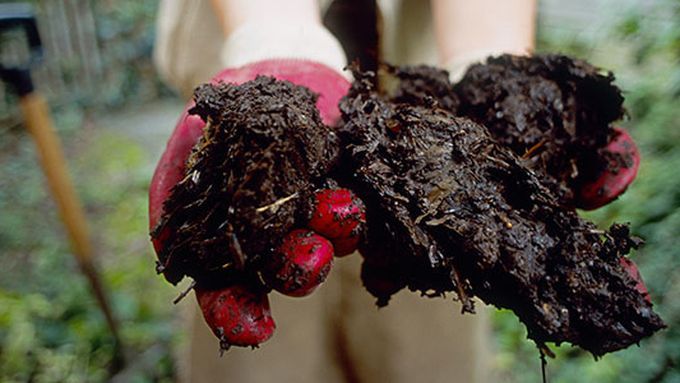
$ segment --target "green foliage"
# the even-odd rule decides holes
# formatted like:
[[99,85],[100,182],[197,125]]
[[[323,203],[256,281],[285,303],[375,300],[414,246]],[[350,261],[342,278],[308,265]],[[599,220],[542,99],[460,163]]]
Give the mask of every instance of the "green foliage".
[[159,0],[144,0],[142,1],[97,1],[93,3],[97,26],[97,39],[102,50],[102,64],[104,71],[101,86],[93,90],[93,94],[96,104],[90,106],[104,106],[115,107],[146,100],[169,94],[168,90],[160,81],[155,71],[151,58],[152,50],[155,36],[155,19]]
[[[0,181],[0,262],[4,265],[0,270],[0,381],[15,382],[31,381],[42,382],[95,382],[108,380],[113,354],[113,344],[104,320],[88,290],[88,286],[73,260],[54,206],[46,193],[31,142],[25,135],[7,136],[0,146],[0,167],[4,176]],[[138,372],[134,377],[138,381],[152,381],[173,376],[173,364],[170,356],[175,332],[171,318],[173,292],[156,277],[153,271],[153,258],[146,234],[146,194],[149,178],[147,163],[154,161],[137,143],[103,131],[93,132],[69,132],[64,135],[76,184],[89,216],[99,264],[121,327],[122,337],[130,356],[136,356],[150,349],[160,349],[159,362],[151,369]]]
[[[613,24],[615,28],[609,35],[567,39],[547,33],[539,34],[539,51],[559,51],[581,57],[616,73],[619,86],[624,88],[629,119],[622,123],[631,133],[640,147],[643,159],[638,177],[634,183],[620,199],[601,209],[583,214],[605,228],[613,222],[630,222],[633,232],[646,240],[646,246],[631,256],[639,266],[642,275],[651,292],[655,307],[670,327],[642,342],[638,348],[634,346],[595,361],[591,355],[567,345],[552,348],[558,357],[548,363],[550,381],[556,383],[577,381],[592,382],[680,382],[680,373],[677,368],[680,362],[680,253],[680,178],[677,173],[680,168],[680,47],[680,2],[659,1],[642,14],[638,8]],[[541,378],[538,351],[525,339],[526,331],[509,312],[497,312],[494,323],[497,332],[501,375],[513,382],[536,381]]]
[[[66,144],[66,151],[77,190],[84,202],[97,252],[97,260],[121,327],[121,334],[129,356],[135,357],[153,350],[157,364],[126,377],[134,381],[153,381],[171,379],[175,373],[170,350],[175,339],[174,322],[170,320],[172,293],[154,274],[152,254],[146,233],[146,197],[150,174],[148,166],[156,160],[136,143],[124,139],[119,135],[83,129],[90,115],[99,111],[147,101],[169,94],[156,75],[151,58],[158,0],[135,1],[90,1],[94,15],[101,64],[99,68],[97,84],[92,88],[75,86],[82,70],[82,61],[77,56],[59,63],[59,72],[65,83],[64,94],[51,94],[56,127]],[[0,355],[0,381],[75,382],[95,382],[108,380],[112,374],[113,343],[103,319],[73,258],[54,205],[46,190],[31,140],[16,129],[2,127],[0,132],[0,264]],[[15,113],[15,100],[9,97],[6,102]],[[35,0],[38,9],[52,0]]]

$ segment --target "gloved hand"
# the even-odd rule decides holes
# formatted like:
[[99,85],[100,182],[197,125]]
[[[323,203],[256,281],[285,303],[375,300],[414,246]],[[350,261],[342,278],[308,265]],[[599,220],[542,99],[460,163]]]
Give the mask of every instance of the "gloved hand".
[[[302,296],[311,293],[328,271],[334,252],[336,256],[346,255],[356,250],[359,238],[355,229],[365,221],[363,204],[347,189],[325,189],[315,193],[315,207],[307,228],[295,230],[285,237],[279,250],[280,258],[273,276],[266,281],[273,288],[287,295]],[[270,313],[266,291],[256,291],[248,286],[240,285],[224,286],[217,290],[204,289],[199,282],[195,289],[197,297],[207,323],[220,339],[222,348],[226,349],[229,345],[254,346],[265,341],[272,335],[275,325]],[[340,115],[337,105],[340,99],[348,90],[349,82],[338,72],[325,65],[307,60],[274,59],[255,62],[236,68],[224,70],[212,79],[213,83],[223,82],[239,84],[252,80],[259,75],[266,75],[307,87],[318,95],[317,107],[324,123],[331,125],[337,121]],[[156,228],[163,214],[163,203],[169,196],[172,188],[184,177],[185,163],[205,124],[199,117],[188,113],[193,103],[189,103],[182,114],[154,173],[149,192],[149,204],[150,230]],[[294,272],[300,273],[298,265],[305,265],[308,283],[294,283],[286,276]],[[163,232],[152,240],[156,252],[160,254],[165,242],[172,233]]]

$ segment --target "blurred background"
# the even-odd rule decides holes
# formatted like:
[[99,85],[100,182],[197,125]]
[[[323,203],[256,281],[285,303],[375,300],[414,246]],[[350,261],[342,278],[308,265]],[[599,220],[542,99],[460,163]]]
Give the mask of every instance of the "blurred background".
[[[96,250],[96,261],[120,324],[122,340],[135,359],[123,372],[113,370],[113,340],[73,257],[63,228],[39,167],[34,144],[23,127],[16,97],[0,82],[0,382],[25,382],[174,381],[176,366],[172,355],[183,340],[177,308],[170,303],[179,291],[154,274],[154,258],[147,234],[147,189],[153,169],[184,103],[158,80],[151,60],[157,0],[35,0],[39,26],[45,49],[45,61],[33,71],[36,85],[48,100],[77,190],[83,201]],[[670,327],[635,347],[595,360],[591,355],[570,346],[552,347],[558,356],[547,364],[551,382],[680,382],[680,138],[680,1],[676,0],[539,0],[538,52],[563,52],[587,60],[616,74],[618,85],[624,90],[629,118],[621,123],[632,133],[644,156],[638,178],[623,197],[603,209],[585,215],[604,227],[614,221],[630,222],[634,233],[646,239],[646,246],[633,255],[651,292],[653,302]],[[494,367],[499,380],[509,382],[539,381],[540,363],[535,346],[526,339],[526,331],[511,312],[496,311],[494,315],[495,346]]]

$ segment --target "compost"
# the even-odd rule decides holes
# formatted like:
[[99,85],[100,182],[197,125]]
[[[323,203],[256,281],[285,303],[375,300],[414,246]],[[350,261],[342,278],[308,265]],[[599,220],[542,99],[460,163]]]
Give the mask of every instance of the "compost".
[[622,93],[614,83],[615,76],[583,61],[560,55],[544,55],[526,56],[503,55],[489,58],[486,62],[472,65],[458,83],[451,84],[445,71],[426,66],[404,67],[384,67],[400,80],[392,96],[395,101],[424,105],[435,103],[457,115],[466,117],[486,127],[497,142],[510,149],[522,159],[523,164],[539,174],[564,205],[571,206],[578,204],[578,195],[574,191],[595,180],[605,171],[615,173],[622,167],[632,167],[632,159],[609,153],[603,149],[617,135],[611,124],[625,116]]
[[503,142],[498,140],[483,126],[469,119],[461,118],[425,99],[420,102],[399,102],[408,99],[403,91],[399,97],[377,91],[374,73],[355,73],[355,83],[341,105],[344,124],[341,134],[344,150],[340,178],[366,202],[368,229],[366,241],[361,248],[365,261],[362,276],[367,289],[377,297],[379,305],[387,304],[390,295],[405,286],[428,296],[439,296],[453,291],[465,311],[474,311],[472,298],[476,296],[488,304],[511,309],[527,327],[529,337],[539,344],[546,342],[570,342],[598,355],[625,348],[665,326],[622,265],[621,257],[641,244],[641,240],[631,236],[627,226],[615,225],[605,231],[578,217],[575,211],[564,207],[556,194]]
[[320,186],[338,151],[338,138],[331,129],[322,123],[315,105],[316,96],[305,88],[268,77],[259,77],[240,86],[231,84],[203,85],[196,89],[194,97],[195,105],[189,112],[199,116],[207,123],[202,136],[187,161],[184,179],[175,186],[164,206],[164,217],[151,235],[156,238],[163,236],[167,238],[159,254],[159,269],[171,283],[176,283],[186,276],[192,277],[202,284],[227,285],[242,279],[257,280],[253,275],[270,256],[285,234],[308,218],[302,218],[312,192]]

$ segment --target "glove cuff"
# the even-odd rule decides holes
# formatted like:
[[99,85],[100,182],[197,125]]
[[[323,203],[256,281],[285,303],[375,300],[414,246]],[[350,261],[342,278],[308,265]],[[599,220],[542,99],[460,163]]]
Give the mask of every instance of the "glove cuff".
[[221,58],[224,67],[239,67],[256,62],[279,58],[306,60],[317,62],[329,67],[349,78],[349,74],[342,70],[347,66],[347,62],[343,49],[335,37],[326,29],[322,26],[317,24],[293,24],[281,22],[274,22],[267,25],[248,23],[242,25],[232,33],[222,47]]

